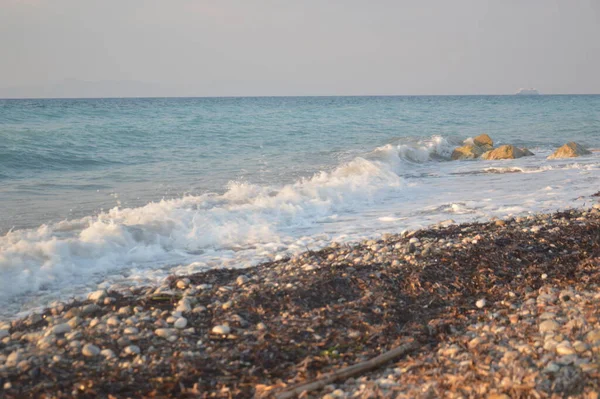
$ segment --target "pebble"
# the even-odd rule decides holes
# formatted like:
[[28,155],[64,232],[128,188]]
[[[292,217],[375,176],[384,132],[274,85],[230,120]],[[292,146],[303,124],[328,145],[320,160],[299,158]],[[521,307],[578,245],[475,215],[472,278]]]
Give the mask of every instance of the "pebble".
[[570,342],[565,340],[558,344],[555,349],[556,349],[557,354],[562,355],[571,355],[576,353],[575,349],[572,346]]
[[127,355],[137,355],[141,353],[141,351],[139,347],[135,345],[131,345],[124,348],[124,353]]
[[267,329],[267,327],[263,322],[259,322],[256,326],[257,329],[261,331],[263,331]]
[[553,362],[551,362],[544,368],[544,372],[549,373],[555,373],[559,371],[560,370],[560,366],[557,364]]
[[486,306],[486,300],[484,299],[479,299],[476,303],[476,307],[481,309],[482,308]]
[[585,338],[586,342],[593,345],[594,346],[600,346],[600,329],[595,329],[597,330],[593,330],[586,334]]
[[192,308],[191,302],[189,298],[182,298],[179,302],[177,308],[174,310],[184,313],[189,312],[193,309]]
[[237,285],[241,286],[245,284],[249,281],[249,279],[248,277],[244,275],[241,275],[237,277],[236,282]]
[[49,330],[49,334],[57,335],[64,334],[71,331],[71,329],[72,329],[70,325],[66,323],[65,323],[55,325]]
[[176,330],[171,328],[160,328],[155,330],[155,334],[160,337],[164,338],[168,338],[175,335],[176,334]]
[[8,356],[4,364],[8,367],[13,367],[17,365],[23,358],[22,353],[17,351],[12,351]]
[[107,296],[107,292],[104,290],[99,290],[94,292],[93,292],[88,295],[88,300],[92,301],[93,302],[98,302],[102,300]]
[[178,280],[176,284],[176,287],[181,290],[185,290],[188,286],[189,282],[189,279],[187,282],[184,280]]
[[226,335],[230,333],[231,331],[230,327],[226,325],[218,325],[212,328],[212,332],[213,334]]
[[105,349],[101,351],[100,354],[101,355],[106,358],[109,359],[115,358],[116,356],[114,352],[110,349]]
[[82,353],[84,356],[91,357],[97,356],[102,351],[97,346],[90,344],[85,344],[82,349]]
[[89,305],[82,306],[80,315],[81,314],[82,316],[86,316],[96,312],[100,310],[101,309],[100,306],[99,306],[95,304],[87,304]]
[[186,328],[188,322],[186,318],[182,317],[180,317],[175,321],[174,326],[175,328],[182,329]]
[[124,334],[129,335],[134,335],[139,333],[139,330],[135,327],[128,327],[123,330]]
[[107,325],[113,327],[119,326],[120,322],[119,318],[115,316],[111,316],[113,317],[108,318],[106,322]]
[[541,323],[540,322],[539,329],[540,333],[543,334],[556,331],[560,328],[560,326],[556,321],[552,320],[546,320]]
[[75,316],[68,321],[68,323],[73,329],[75,328],[83,322],[83,319],[78,316]]

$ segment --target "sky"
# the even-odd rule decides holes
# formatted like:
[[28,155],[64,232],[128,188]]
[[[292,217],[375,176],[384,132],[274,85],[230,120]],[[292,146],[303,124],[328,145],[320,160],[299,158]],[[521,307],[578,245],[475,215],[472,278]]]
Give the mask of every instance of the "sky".
[[600,0],[213,0],[0,0],[0,97],[125,96],[213,96],[511,94],[521,87],[534,87],[544,94],[575,94],[600,93]]

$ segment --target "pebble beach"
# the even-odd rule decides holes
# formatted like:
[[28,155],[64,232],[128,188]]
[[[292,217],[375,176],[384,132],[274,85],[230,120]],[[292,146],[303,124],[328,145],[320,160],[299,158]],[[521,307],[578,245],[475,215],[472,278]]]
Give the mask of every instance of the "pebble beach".
[[[237,397],[416,398],[513,398],[518,397],[555,398],[570,397],[597,398],[599,393],[600,341],[600,268],[600,203],[590,208],[460,225],[444,223],[423,229],[350,244],[335,243],[323,249],[245,269],[216,269],[193,275],[166,278],[159,286],[90,293],[87,300],[64,303],[0,326],[0,396],[8,398],[46,398]],[[344,371],[395,350],[397,354],[386,362],[349,374]],[[302,387],[316,381],[309,392]]]

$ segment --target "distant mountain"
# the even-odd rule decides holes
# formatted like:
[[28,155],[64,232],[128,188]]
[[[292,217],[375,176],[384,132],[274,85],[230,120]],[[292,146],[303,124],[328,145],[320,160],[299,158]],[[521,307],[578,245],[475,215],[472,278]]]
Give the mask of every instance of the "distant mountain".
[[540,93],[534,88],[524,89],[526,88],[521,88],[514,94],[517,95],[540,95]]
[[157,84],[135,81],[85,81],[73,79],[69,79],[53,84],[0,88],[0,98],[95,98],[118,97],[157,97],[169,95],[169,90]]

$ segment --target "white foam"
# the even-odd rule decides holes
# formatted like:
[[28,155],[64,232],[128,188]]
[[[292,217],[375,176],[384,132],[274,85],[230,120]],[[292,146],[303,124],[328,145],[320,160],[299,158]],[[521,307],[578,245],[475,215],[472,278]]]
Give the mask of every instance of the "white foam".
[[434,136],[429,139],[416,140],[403,140],[401,143],[389,144],[376,148],[370,155],[376,159],[380,159],[393,166],[395,171],[401,171],[403,162],[423,163],[434,160],[449,160],[451,154],[454,147],[446,138],[439,136]]
[[246,249],[263,245],[262,249],[254,248],[258,255],[277,251],[277,243],[283,240],[289,243],[294,240],[286,238],[288,231],[307,227],[337,212],[357,211],[389,192],[401,189],[403,180],[384,163],[358,158],[331,171],[318,173],[314,176],[283,187],[263,187],[240,182],[231,183],[223,195],[188,196],[180,199],[157,202],[139,208],[127,209],[114,208],[95,217],[41,226],[37,229],[13,231],[0,238],[0,301],[6,301],[14,296],[47,288],[58,289],[71,283],[117,270],[142,265],[153,268],[178,259],[189,259],[194,254],[218,251],[217,258],[222,259],[228,248]]

